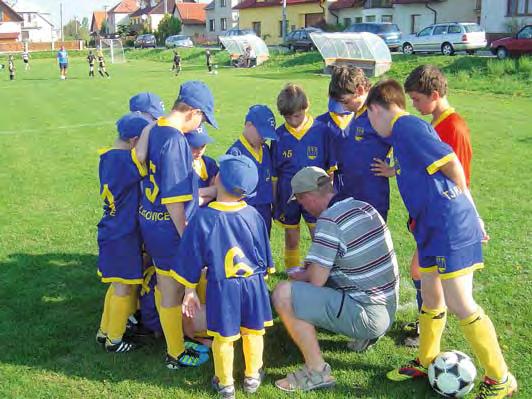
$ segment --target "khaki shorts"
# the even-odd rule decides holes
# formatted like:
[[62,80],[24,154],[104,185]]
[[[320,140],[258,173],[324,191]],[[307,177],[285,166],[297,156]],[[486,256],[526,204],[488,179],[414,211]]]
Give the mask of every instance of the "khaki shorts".
[[291,300],[295,316],[315,326],[356,339],[373,339],[384,335],[394,321],[396,309],[395,299],[391,298],[389,305],[381,305],[361,303],[340,291],[327,287],[318,287],[306,282],[291,282]]

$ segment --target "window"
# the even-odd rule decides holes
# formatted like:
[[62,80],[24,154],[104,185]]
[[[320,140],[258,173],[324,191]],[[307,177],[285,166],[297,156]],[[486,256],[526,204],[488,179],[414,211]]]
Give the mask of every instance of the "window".
[[444,26],[436,26],[434,29],[433,35],[437,35],[446,34],[448,26],[446,25],[442,25]]
[[209,30],[210,32],[214,32],[215,30],[215,21],[214,19],[210,19],[209,22]]
[[462,30],[460,26],[458,25],[450,25],[448,28],[448,32],[449,34],[453,34],[462,33]]
[[391,23],[393,20],[393,16],[391,15],[382,15],[381,18],[381,22],[386,23]]
[[518,39],[532,39],[532,27],[530,26],[528,26],[520,31],[517,36]]
[[361,17],[355,17],[355,23],[361,23],[363,22],[363,18]]
[[3,10],[0,9],[0,21],[3,21],[4,19],[4,15]]
[[220,7],[226,7],[227,4],[226,0],[220,0]]
[[[279,22],[279,37],[282,37],[283,33],[283,22],[281,19]],[[289,22],[290,21],[286,20],[286,33],[288,37],[288,30]]]
[[227,18],[220,18],[220,30],[222,31],[226,31],[227,29]]
[[515,16],[532,15],[532,0],[508,0],[507,7],[507,16]]
[[252,28],[254,32],[255,32],[257,36],[261,37],[261,22],[255,21],[256,22],[252,22]]
[[418,36],[427,36],[431,35],[433,28],[434,27],[427,27],[419,32]]
[[392,7],[392,0],[367,0],[364,5],[365,8],[385,8]]
[[367,15],[366,18],[366,22],[375,22],[376,20],[376,16],[374,15]]
[[344,22],[343,23],[345,27],[347,27],[351,25],[352,23],[352,22],[351,18],[344,18]]

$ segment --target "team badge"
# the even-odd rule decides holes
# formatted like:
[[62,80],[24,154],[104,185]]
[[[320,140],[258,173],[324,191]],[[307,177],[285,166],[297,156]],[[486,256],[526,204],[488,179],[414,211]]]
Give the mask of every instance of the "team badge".
[[436,263],[438,267],[439,272],[441,273],[445,273],[446,269],[446,257],[438,256],[436,258]]
[[311,160],[315,160],[318,155],[318,147],[314,146],[308,146],[307,149],[307,157]]
[[363,127],[357,127],[356,129],[355,136],[356,137],[354,137],[356,141],[360,141],[363,140],[365,131]]

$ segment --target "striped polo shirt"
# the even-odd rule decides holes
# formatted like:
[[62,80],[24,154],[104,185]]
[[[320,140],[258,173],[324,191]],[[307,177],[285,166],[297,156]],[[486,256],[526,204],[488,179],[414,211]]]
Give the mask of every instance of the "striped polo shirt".
[[330,202],[328,207],[320,216],[317,221],[314,239],[305,261],[318,264],[323,267],[331,269],[330,274],[325,286],[342,291],[358,302],[372,304],[397,305],[398,297],[399,280],[398,265],[390,233],[386,224],[376,210],[369,204],[350,197],[336,195]]

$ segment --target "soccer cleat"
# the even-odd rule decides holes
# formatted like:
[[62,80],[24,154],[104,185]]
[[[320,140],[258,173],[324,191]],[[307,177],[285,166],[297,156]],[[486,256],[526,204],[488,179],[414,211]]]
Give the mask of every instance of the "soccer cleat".
[[244,378],[243,387],[244,392],[250,394],[252,394],[256,392],[260,386],[264,378],[265,374],[262,368],[259,371],[259,378],[247,377]]
[[403,381],[410,379],[421,378],[426,378],[427,376],[428,370],[420,364],[418,359],[415,359],[410,362],[406,364],[387,373],[387,379],[398,382]]
[[206,362],[209,358],[208,354],[204,353],[200,353],[192,349],[186,349],[183,353],[176,358],[173,357],[168,354],[167,353],[165,361],[167,369],[175,370],[184,367],[196,367],[201,365]]
[[379,336],[379,338],[369,339],[354,339],[349,342],[348,341],[347,348],[355,352],[360,353],[364,352],[369,349],[377,343],[380,338]]
[[113,343],[108,339],[106,339],[105,346],[105,350],[108,352],[119,353],[123,353],[132,351],[138,349],[141,345],[131,340],[126,339],[122,339],[121,341],[117,343]]
[[480,383],[477,395],[476,394],[475,399],[499,399],[513,396],[513,394],[517,392],[517,382],[514,376],[510,373],[508,373],[508,376],[505,382],[499,383],[486,377],[485,377],[484,381]]
[[220,384],[218,377],[214,376],[211,383],[214,390],[217,391],[220,397],[226,399],[233,399],[236,397],[235,394],[235,390],[234,385],[230,385],[224,386]]
[[99,344],[104,345],[106,341],[107,335],[104,333],[103,333],[101,329],[98,329],[96,336],[96,342]]
[[185,339],[185,349],[190,349],[195,351],[199,353],[209,353],[210,349],[210,348],[205,345],[201,344],[201,343],[191,339],[187,339],[186,341]]

